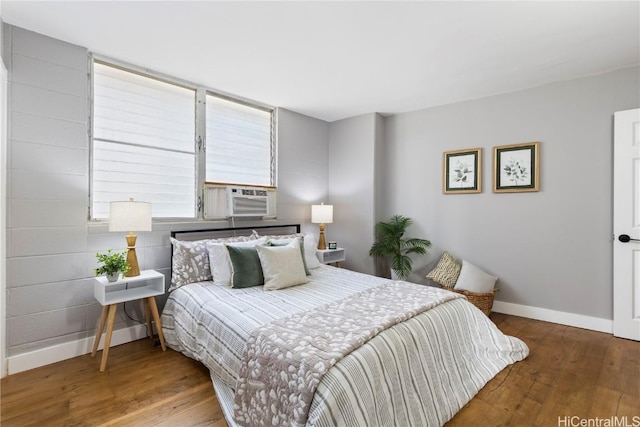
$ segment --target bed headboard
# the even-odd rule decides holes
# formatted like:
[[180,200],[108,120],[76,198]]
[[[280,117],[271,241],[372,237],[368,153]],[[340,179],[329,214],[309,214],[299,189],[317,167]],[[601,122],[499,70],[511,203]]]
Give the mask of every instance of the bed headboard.
[[199,229],[179,231],[171,231],[171,237],[183,241],[188,241],[229,237],[244,236],[250,236],[255,229],[260,235],[282,235],[287,234],[300,233],[301,228],[300,224],[290,224],[288,225],[265,225],[249,227],[215,228],[217,229]]

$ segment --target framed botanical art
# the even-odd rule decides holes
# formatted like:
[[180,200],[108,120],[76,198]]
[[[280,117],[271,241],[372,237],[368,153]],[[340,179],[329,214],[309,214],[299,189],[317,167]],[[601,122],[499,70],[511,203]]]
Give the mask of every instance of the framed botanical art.
[[443,152],[443,192],[446,194],[469,193],[479,193],[482,191],[481,186],[481,148],[460,150]]
[[493,147],[494,149],[493,192],[534,192],[539,191],[539,142],[526,143],[498,146]]

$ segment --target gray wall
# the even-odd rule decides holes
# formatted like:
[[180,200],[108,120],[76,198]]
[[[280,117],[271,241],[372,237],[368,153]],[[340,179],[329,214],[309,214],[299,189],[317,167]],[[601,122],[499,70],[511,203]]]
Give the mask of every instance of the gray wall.
[[365,273],[374,274],[373,261],[368,255],[368,251],[374,239],[375,203],[375,163],[376,139],[380,132],[381,118],[376,114],[367,114],[362,116],[331,122],[329,130],[329,201],[334,207],[334,222],[327,225],[327,240],[337,240],[338,246],[346,248],[346,259],[343,264],[346,268]]
[[[125,247],[124,233],[108,233],[106,224],[87,222],[89,163],[87,75],[88,59],[86,49],[15,27],[4,25],[5,58],[9,72],[9,137],[7,253],[7,357],[60,343],[93,336],[101,308],[93,296],[95,253],[109,248],[120,249]],[[280,109],[278,116],[279,154],[279,222],[310,222],[309,200],[327,196],[327,157],[328,123]],[[208,226],[227,227],[229,223],[154,223],[152,232],[138,234],[137,251],[141,269],[153,269],[168,274],[170,265],[169,230]],[[132,326],[120,307],[116,328]],[[143,317],[138,304],[127,304],[128,310],[137,318]]]
[[86,214],[88,178],[87,107],[87,50],[5,25],[5,41],[9,48],[4,52],[9,74],[9,141],[7,247],[7,356],[32,349],[35,342],[42,346],[58,343],[61,338],[75,336],[94,327],[99,309],[92,301],[92,281],[88,277],[87,252],[89,248]]
[[[278,109],[278,219],[297,219],[304,218],[306,223],[311,221],[311,205],[328,199],[328,149],[329,123],[283,109]],[[307,223],[307,231],[317,233],[317,226]]]
[[[608,319],[612,318],[612,117],[614,111],[640,107],[640,69],[632,68],[591,77],[558,83],[519,92],[392,116],[385,119],[385,155],[387,180],[384,186],[384,216],[400,213],[415,219],[414,234],[430,239],[435,245],[429,256],[417,259],[416,266],[421,281],[444,249],[500,278],[497,300]],[[492,146],[540,141],[540,193],[492,194]],[[483,147],[483,193],[442,195],[442,156],[444,151]]]

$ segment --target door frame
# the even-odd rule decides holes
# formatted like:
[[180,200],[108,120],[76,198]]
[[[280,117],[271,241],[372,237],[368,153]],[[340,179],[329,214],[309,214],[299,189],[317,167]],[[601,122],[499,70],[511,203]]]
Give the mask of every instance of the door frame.
[[8,370],[6,355],[6,326],[7,322],[6,311],[6,243],[7,225],[6,221],[7,201],[7,166],[8,162],[7,155],[7,126],[8,122],[7,101],[8,94],[7,71],[3,61],[0,57],[0,229],[2,232],[0,234],[0,378],[4,378],[7,374]]

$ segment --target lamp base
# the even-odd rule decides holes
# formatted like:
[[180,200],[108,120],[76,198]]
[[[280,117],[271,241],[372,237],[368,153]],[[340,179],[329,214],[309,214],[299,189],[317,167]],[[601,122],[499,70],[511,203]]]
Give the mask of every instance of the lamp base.
[[320,232],[319,235],[318,245],[317,249],[320,250],[326,250],[326,246],[325,233],[324,234],[325,228],[325,224],[320,224],[319,227]]
[[132,277],[139,276],[140,272],[137,257],[135,250],[135,247],[137,236],[131,232],[125,236],[127,243],[128,250],[127,253],[127,262],[130,267],[128,271],[124,274],[124,277]]

